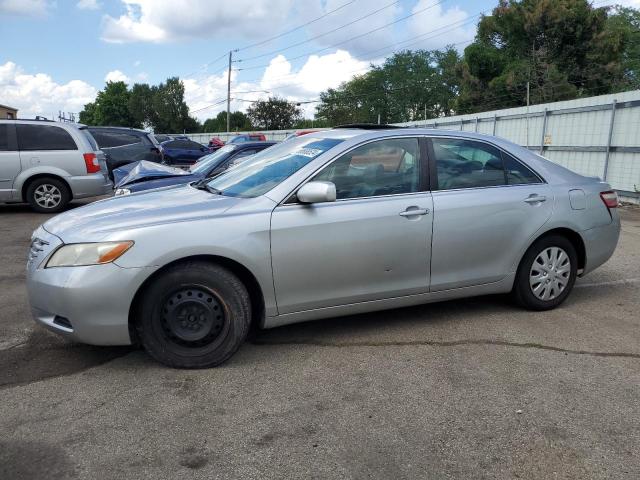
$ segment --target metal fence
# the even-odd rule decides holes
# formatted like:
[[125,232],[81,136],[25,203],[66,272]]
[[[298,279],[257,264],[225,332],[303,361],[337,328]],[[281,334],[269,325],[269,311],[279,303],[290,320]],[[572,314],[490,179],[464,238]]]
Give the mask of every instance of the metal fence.
[[451,117],[446,117],[406,123],[400,125],[453,130],[473,131],[502,137],[535,151],[555,162],[583,175],[600,177],[606,180],[625,198],[638,200],[640,187],[640,90],[559,102]]
[[[581,174],[589,176],[597,176],[606,180],[625,198],[636,202],[640,201],[640,96],[640,90],[587,98],[457,116],[436,118],[399,124],[398,125],[441,129],[471,131],[499,136],[534,150],[555,162]],[[226,140],[242,132],[189,134],[194,141],[206,143],[214,136]],[[296,130],[262,131],[269,140],[281,140]]]

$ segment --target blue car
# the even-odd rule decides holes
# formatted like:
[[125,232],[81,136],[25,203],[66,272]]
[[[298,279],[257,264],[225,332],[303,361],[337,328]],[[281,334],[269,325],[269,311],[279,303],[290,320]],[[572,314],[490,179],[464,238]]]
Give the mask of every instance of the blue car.
[[187,166],[194,164],[202,157],[209,153],[209,148],[197,142],[183,138],[165,141],[161,143],[162,159],[162,163],[166,165]]
[[249,157],[275,144],[277,142],[252,142],[241,144],[226,145],[215,152],[206,156],[186,170],[148,162],[136,162],[114,170],[114,181],[117,195],[124,195],[151,189],[194,182],[206,178],[211,178],[240,163]]

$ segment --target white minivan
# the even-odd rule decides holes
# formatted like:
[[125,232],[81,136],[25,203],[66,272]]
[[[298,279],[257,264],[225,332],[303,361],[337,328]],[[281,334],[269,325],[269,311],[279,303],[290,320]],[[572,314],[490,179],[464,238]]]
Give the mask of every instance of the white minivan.
[[35,211],[43,213],[54,213],[63,210],[70,201],[75,199],[102,195],[110,192],[113,186],[109,180],[105,158],[86,126],[70,123],[61,123],[45,120],[21,120],[0,120],[0,203],[11,203],[28,202]]

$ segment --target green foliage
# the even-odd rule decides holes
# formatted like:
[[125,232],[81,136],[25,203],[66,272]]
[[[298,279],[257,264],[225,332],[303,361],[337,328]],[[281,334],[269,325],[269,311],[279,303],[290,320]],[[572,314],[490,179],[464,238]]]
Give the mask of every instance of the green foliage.
[[259,100],[251,104],[247,111],[247,115],[251,121],[252,125],[257,128],[269,130],[275,130],[292,128],[302,117],[302,113],[300,109],[296,104],[281,98],[275,97],[271,97],[267,100]]
[[483,17],[479,23],[475,41],[465,49],[463,60],[458,68],[461,88],[456,110],[462,113],[526,105],[526,83],[530,83],[530,103],[541,103],[609,93],[615,90],[623,81],[624,69],[620,61],[625,42],[623,35],[614,32],[608,23],[607,8],[595,8],[586,0],[501,0],[491,15]]
[[166,133],[199,132],[202,128],[197,120],[189,116],[188,107],[184,100],[184,85],[176,76],[158,85],[136,84],[129,90],[124,82],[108,82],[103,91],[99,92],[95,102],[86,104],[80,115],[80,122],[90,125],[115,126],[121,126],[137,128],[153,128],[154,131]]
[[[216,117],[208,119],[203,123],[202,130],[203,133],[216,132],[227,132],[227,115],[226,110],[218,113]],[[249,118],[245,113],[238,111],[230,113],[230,127],[231,131],[248,131],[253,128]]]
[[640,88],[640,10],[622,7],[615,7],[607,19],[606,28],[607,34],[619,40],[623,47],[621,53],[621,69],[623,73],[623,83],[620,85],[621,89],[636,89]]
[[442,51],[404,51],[389,57],[381,66],[373,66],[369,72],[353,78],[336,89],[330,89],[320,95],[321,101],[317,108],[316,117],[330,125],[336,125],[348,123],[377,123],[379,115],[381,123],[403,122],[451,114],[458,89],[457,66],[460,61],[458,54],[454,49],[448,48]]
[[141,128],[141,123],[137,122],[128,109],[128,105],[131,95],[125,83],[121,82],[107,82],[104,90],[98,93],[95,102],[87,104],[79,116],[80,122],[90,125],[119,126]]

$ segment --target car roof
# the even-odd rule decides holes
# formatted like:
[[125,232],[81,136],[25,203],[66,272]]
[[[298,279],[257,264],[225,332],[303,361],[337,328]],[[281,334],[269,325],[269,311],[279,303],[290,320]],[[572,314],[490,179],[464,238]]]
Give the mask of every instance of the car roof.
[[138,129],[130,127],[107,126],[106,126],[89,126],[87,127],[91,130],[95,129],[100,130],[104,130],[108,129],[115,130],[129,131],[139,133],[145,134],[149,134],[152,133],[141,129]]

